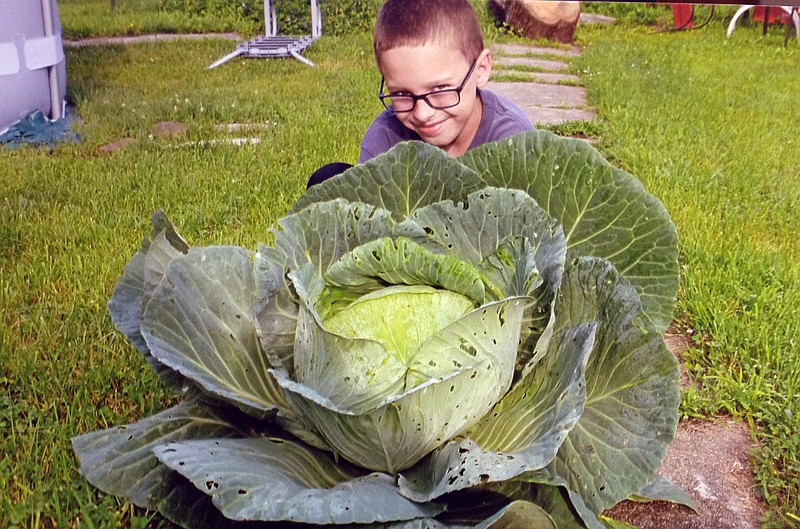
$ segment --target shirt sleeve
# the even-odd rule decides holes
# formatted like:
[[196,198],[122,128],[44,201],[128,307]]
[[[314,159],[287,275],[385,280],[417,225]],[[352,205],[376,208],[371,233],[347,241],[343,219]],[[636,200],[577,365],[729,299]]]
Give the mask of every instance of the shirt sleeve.
[[512,135],[523,132],[533,130],[535,127],[525,112],[510,100],[500,95],[485,89],[481,89],[480,93],[484,107],[484,114],[478,130],[470,146],[471,149],[483,144],[500,140]]
[[373,122],[367,130],[362,140],[360,150],[360,154],[358,163],[361,164],[387,151],[400,142],[410,140],[420,140],[419,136],[411,130],[406,128],[393,114],[387,111],[383,111]]

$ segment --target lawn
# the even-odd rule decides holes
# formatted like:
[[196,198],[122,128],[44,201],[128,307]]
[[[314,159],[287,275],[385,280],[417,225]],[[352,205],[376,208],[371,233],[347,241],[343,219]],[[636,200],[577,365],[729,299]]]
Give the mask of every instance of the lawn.
[[[209,72],[204,67],[233,49],[231,41],[213,40],[66,49],[69,98],[79,113],[82,142],[44,149],[0,150],[0,365],[2,458],[0,476],[8,486],[0,499],[0,528],[164,527],[167,523],[118,499],[99,494],[80,476],[68,440],[76,434],[131,422],[160,410],[172,401],[137,352],[114,329],[104,307],[118,275],[147,232],[151,211],[164,208],[191,244],[230,243],[252,248],[269,237],[267,230],[303,190],[309,173],[327,161],[356,161],[361,134],[381,107],[374,95],[380,78],[374,68],[369,36],[324,37],[306,53],[319,67],[314,69],[294,60],[237,60]],[[667,205],[681,237],[682,286],[676,318],[694,330],[696,346],[685,359],[698,388],[684,393],[683,414],[708,418],[727,413],[748,422],[761,448],[755,455],[759,491],[770,504],[767,526],[781,527],[800,523],[800,351],[800,217],[800,167],[797,162],[800,123],[794,111],[800,91],[800,43],[790,40],[786,49],[780,27],[761,37],[760,27],[739,28],[728,41],[721,16],[701,31],[655,33],[651,27],[628,25],[598,29],[580,28],[578,37],[586,52],[574,64],[598,113],[599,149],[616,164],[630,171]],[[77,28],[85,2],[63,0],[61,8],[66,35],[100,34],[95,27]],[[153,136],[153,124],[166,120],[186,123],[189,131],[180,139]],[[98,155],[98,146],[129,137],[133,145],[109,155]],[[256,137],[261,143],[239,147],[224,143],[235,137]],[[232,133],[217,127],[233,123],[258,125]],[[236,27],[204,21],[201,29],[231,30]],[[136,15],[128,23],[145,28],[147,18]],[[94,10],[109,9],[103,1]]]

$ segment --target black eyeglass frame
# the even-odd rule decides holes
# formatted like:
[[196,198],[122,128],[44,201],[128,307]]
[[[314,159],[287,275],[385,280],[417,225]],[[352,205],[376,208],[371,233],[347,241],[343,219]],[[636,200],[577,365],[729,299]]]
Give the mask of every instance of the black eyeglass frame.
[[[478,59],[476,57],[466,75],[458,87],[450,89],[438,90],[419,95],[411,94],[406,95],[384,94],[385,79],[382,76],[378,97],[385,108],[391,112],[396,113],[404,113],[413,111],[416,105],[419,100],[424,100],[431,108],[439,110],[455,107],[461,102],[461,93],[474,71],[478,63]],[[436,105],[432,104],[428,97],[434,95],[440,95],[444,93],[455,93],[457,96],[457,101],[451,105]],[[391,106],[391,103],[387,104],[386,100],[393,97],[401,97],[413,99],[411,109],[398,111]]]

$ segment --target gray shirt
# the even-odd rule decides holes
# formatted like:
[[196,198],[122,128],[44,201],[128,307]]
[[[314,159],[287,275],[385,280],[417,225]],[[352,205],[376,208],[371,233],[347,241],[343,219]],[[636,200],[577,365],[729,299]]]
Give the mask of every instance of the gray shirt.
[[[524,112],[515,104],[503,96],[484,89],[478,91],[483,104],[483,115],[477,131],[469,147],[471,149],[483,144],[499,140],[517,133],[532,130],[534,126]],[[417,140],[421,139],[416,133],[406,127],[389,111],[385,110],[374,121],[368,129],[361,143],[361,150],[359,163],[363,163],[385,152],[398,143],[409,140]]]

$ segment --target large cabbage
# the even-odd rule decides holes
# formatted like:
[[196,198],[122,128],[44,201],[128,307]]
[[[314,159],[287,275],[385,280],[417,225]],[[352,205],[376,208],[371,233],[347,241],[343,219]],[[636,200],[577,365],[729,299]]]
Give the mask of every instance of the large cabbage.
[[599,513],[623,499],[650,491],[675,499],[681,494],[656,474],[677,426],[679,395],[678,364],[663,342],[678,288],[676,232],[663,206],[631,176],[611,166],[588,144],[533,131],[478,148],[457,160],[424,143],[410,142],[309,190],[274,230],[275,246],[260,246],[256,253],[234,246],[189,247],[160,212],[154,215],[154,231],[124,270],[108,306],[115,324],[141,351],[167,384],[186,395],[180,405],[131,425],[81,435],[72,441],[90,483],[193,529],[250,525],[323,524],[386,528],[549,527],[604,527]]

